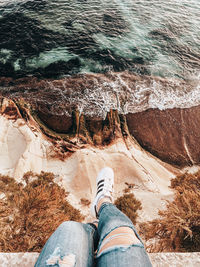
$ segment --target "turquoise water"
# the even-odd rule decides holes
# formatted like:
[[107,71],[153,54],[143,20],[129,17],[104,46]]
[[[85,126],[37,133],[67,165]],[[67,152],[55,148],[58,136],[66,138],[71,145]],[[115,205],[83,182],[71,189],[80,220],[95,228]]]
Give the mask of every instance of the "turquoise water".
[[144,0],[140,1],[126,0],[99,1],[93,0],[54,0],[13,1],[0,1],[0,66],[1,76],[39,75],[48,77],[69,75],[79,73],[104,73],[110,71],[122,71],[127,70],[135,73],[165,77],[173,77],[183,79],[189,79],[198,76],[200,68],[200,0]]
[[[37,89],[29,92],[29,86],[22,91],[18,91],[14,88],[0,88],[3,92],[14,97],[24,97],[41,104],[47,105],[53,114],[66,112],[68,106],[76,107],[87,115],[105,117],[107,112],[111,109],[117,110],[121,113],[137,112],[151,108],[167,109],[176,107],[185,108],[200,104],[200,0],[113,0],[109,1],[101,0],[32,0],[26,1],[0,0],[0,77],[4,76],[16,78],[28,76],[35,76],[41,78],[48,78],[45,90]],[[59,79],[60,85],[52,80]],[[41,91],[39,100],[37,90]],[[63,103],[66,110],[59,106]],[[88,77],[88,73],[94,73]],[[80,76],[73,76],[80,73]]]

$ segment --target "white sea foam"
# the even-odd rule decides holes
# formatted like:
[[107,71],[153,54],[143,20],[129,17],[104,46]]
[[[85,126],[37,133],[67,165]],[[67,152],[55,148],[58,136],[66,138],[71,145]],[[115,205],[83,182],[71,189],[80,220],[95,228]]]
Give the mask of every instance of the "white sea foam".
[[[200,80],[197,76],[193,81],[184,82],[182,81],[169,79],[169,80],[150,77],[146,77],[134,80],[131,83],[131,76],[129,81],[128,77],[122,78],[123,74],[114,74],[108,80],[103,75],[101,79],[96,79],[94,74],[92,78],[93,82],[93,86],[84,89],[84,91],[76,90],[76,88],[68,90],[65,80],[63,80],[63,86],[65,90],[55,87],[55,85],[50,83],[51,91],[54,90],[58,100],[52,103],[54,107],[53,109],[55,113],[55,107],[62,98],[66,104],[68,103],[78,108],[80,112],[92,117],[96,116],[105,118],[108,111],[113,110],[118,110],[119,113],[123,114],[140,112],[152,108],[157,108],[161,110],[176,108],[187,108],[198,105],[200,104]],[[60,110],[58,107],[58,111],[60,114]]]

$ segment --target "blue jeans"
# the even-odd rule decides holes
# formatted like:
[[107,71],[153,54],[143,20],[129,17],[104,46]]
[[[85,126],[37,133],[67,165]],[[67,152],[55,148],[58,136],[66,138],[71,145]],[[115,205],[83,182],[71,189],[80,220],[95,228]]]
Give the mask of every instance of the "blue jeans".
[[[152,266],[143,244],[130,219],[119,210],[111,203],[104,203],[99,210],[99,220],[98,229],[89,224],[85,224],[69,221],[62,223],[52,235],[45,245],[34,267],[56,266],[63,267],[91,267],[95,266],[100,267],[135,267],[133,266],[142,267],[148,267]],[[104,239],[109,233],[119,227],[127,227],[132,228],[141,243],[137,244],[115,246],[105,250],[101,253],[98,252]],[[71,264],[69,264],[68,255],[72,256]],[[94,257],[94,252],[97,247],[97,253]]]

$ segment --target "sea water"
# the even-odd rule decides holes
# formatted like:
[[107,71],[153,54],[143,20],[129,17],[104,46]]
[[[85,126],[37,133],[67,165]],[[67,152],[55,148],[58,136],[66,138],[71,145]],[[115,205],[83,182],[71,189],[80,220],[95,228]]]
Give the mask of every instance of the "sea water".
[[[130,87],[121,73],[126,72],[145,77],[150,77],[151,83],[141,82],[135,85],[136,90],[132,90],[126,103],[121,107],[119,101],[115,97],[116,105],[123,112],[143,110],[150,107],[157,107],[161,109],[176,107],[187,107],[200,104],[200,4],[199,0],[147,0],[112,0],[108,1],[104,0],[20,0],[0,0],[0,76],[6,76],[15,78],[30,75],[53,79],[67,77],[71,75],[93,73],[100,74],[112,73],[114,80],[103,82],[95,87],[93,91],[81,97],[87,102],[90,97],[96,98],[97,103],[105,93],[107,99],[111,98],[111,103],[115,103],[111,92],[125,93],[121,88],[125,86],[128,93]],[[160,83],[156,77],[164,78],[167,83]],[[105,104],[105,111],[113,106]],[[148,94],[148,103],[144,99]]]

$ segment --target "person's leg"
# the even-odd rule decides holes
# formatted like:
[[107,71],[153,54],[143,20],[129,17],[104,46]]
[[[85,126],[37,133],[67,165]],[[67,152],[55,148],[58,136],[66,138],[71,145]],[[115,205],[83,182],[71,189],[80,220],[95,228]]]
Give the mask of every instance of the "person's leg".
[[100,237],[97,253],[96,259],[97,267],[118,267],[116,266],[125,267],[130,267],[137,266],[146,267],[152,266],[150,262],[149,258],[144,248],[144,246],[132,223],[128,217],[120,211],[112,204],[108,202],[103,202],[98,212],[99,218],[98,230]]
[[96,231],[94,226],[90,224],[84,224],[76,222],[70,221],[66,221],[60,225],[57,229],[51,236],[46,243],[34,267],[56,266],[65,267],[92,267],[94,262],[94,240]]
[[113,198],[112,196],[113,194],[114,174],[111,168],[106,167],[100,171],[97,177],[97,193],[95,198],[92,204],[91,210],[94,215],[99,218],[98,230],[100,239],[98,246],[97,253],[96,257],[97,267],[121,267],[144,266],[142,267],[152,266],[145,250],[144,246],[131,221],[128,217],[119,210],[112,204]]

